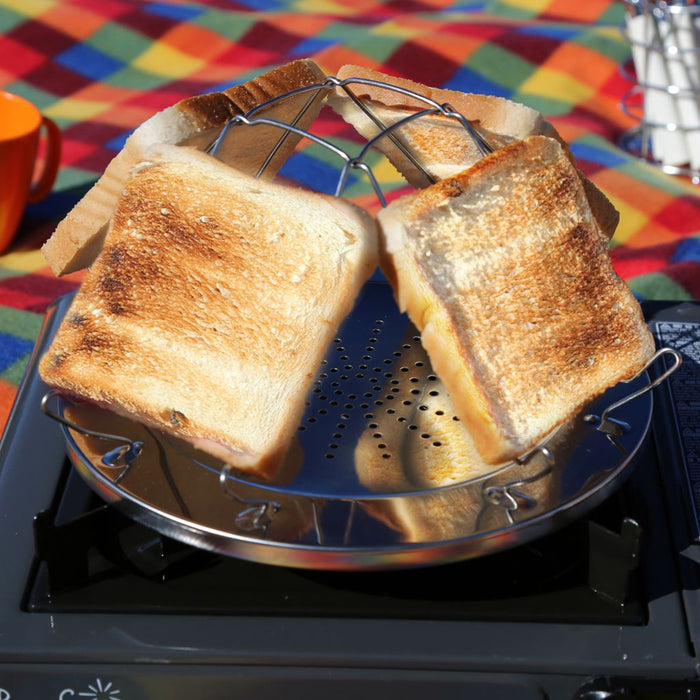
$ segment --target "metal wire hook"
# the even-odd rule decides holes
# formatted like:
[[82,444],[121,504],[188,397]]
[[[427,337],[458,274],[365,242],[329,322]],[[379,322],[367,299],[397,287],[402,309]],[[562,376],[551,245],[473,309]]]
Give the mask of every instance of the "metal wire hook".
[[143,445],[142,441],[135,441],[125,436],[106,433],[86,428],[70,420],[63,415],[52,411],[48,405],[51,400],[60,396],[60,392],[51,390],[42,397],[40,406],[43,413],[48,417],[85,436],[108,441],[121,442],[119,446],[105,453],[102,458],[102,463],[107,467],[121,468],[128,467],[142,454]]
[[650,391],[665,381],[682,363],[682,356],[678,351],[672,348],[666,347],[657,351],[650,359],[640,372],[625,382],[629,383],[635,380],[651,367],[658,358],[667,354],[674,358],[673,364],[648,384],[608,406],[600,416],[593,414],[584,415],[583,421],[595,425],[596,429],[602,432],[617,436],[622,435],[631,428],[625,423],[609,417],[614,410],[640,396]]

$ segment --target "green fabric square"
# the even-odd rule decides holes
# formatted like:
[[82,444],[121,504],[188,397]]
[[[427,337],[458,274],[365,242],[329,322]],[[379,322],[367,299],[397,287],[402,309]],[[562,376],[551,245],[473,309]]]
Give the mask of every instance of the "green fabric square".
[[54,189],[57,191],[63,191],[71,189],[81,188],[86,189],[92,186],[97,178],[96,173],[86,170],[69,166],[60,168]]
[[3,380],[15,386],[19,386],[30,357],[30,353],[25,356],[20,358],[4,370],[0,375]]
[[646,299],[683,301],[692,299],[692,297],[684,288],[662,273],[650,273],[632,278],[628,283],[633,292]]
[[[43,315],[9,307],[3,307],[0,313],[0,333],[4,333],[28,340],[33,341],[37,338],[43,319]],[[15,271],[2,268],[3,275],[8,276],[27,275],[26,271]]]
[[105,82],[110,85],[117,87],[136,89],[141,91],[150,90],[172,81],[172,78],[147,72],[131,66],[125,66],[124,68],[113,73]]
[[27,18],[10,9],[0,6],[0,33],[5,33],[21,22],[26,20]]
[[192,18],[191,23],[208,29],[223,37],[232,41],[236,41],[252,26],[259,21],[259,17],[254,15],[231,12],[225,12],[217,10],[211,10]]
[[518,19],[523,19],[532,18],[536,13],[536,11],[523,8],[519,8],[503,2],[499,0],[492,0],[485,6],[485,12],[489,14]]
[[609,57],[619,64],[628,59],[630,54],[630,47],[629,43],[617,29],[611,29],[609,28],[604,31],[597,29],[592,29],[582,32],[575,37],[572,42],[589,48],[605,56]]
[[552,116],[556,116],[568,114],[572,108],[572,102],[525,92],[515,91],[511,97],[513,101],[521,103],[539,112],[547,117]]
[[110,23],[103,26],[85,40],[86,44],[103,53],[113,57],[123,62],[128,63],[150,48],[153,42],[146,36],[115,23]]
[[376,28],[369,31],[365,27],[343,22],[334,22],[323,29],[316,37],[322,40],[331,40],[378,62],[384,62],[404,41],[403,37],[387,34],[383,34]]
[[532,63],[494,44],[483,45],[473,53],[467,64],[470,69],[496,84],[501,85],[514,91],[531,76],[536,68]]
[[38,109],[43,110],[61,100],[60,98],[53,94],[35,87],[32,85],[22,80],[18,80],[4,86],[3,89],[11,93],[21,96],[33,103]]

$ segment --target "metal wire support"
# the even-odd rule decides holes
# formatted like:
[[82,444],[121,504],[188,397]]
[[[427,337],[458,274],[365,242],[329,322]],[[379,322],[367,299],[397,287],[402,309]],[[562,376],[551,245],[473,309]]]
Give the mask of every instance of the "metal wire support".
[[[51,410],[50,405],[51,400],[60,396],[59,392],[52,390],[43,395],[40,405],[42,412],[49,417],[67,427],[87,437],[92,437],[102,440],[123,443],[107,452],[102,457],[103,466],[127,470],[142,452],[143,443],[139,441],[134,441],[125,436],[106,433],[86,428],[66,418],[63,414]],[[125,470],[119,477],[123,477]]]
[[619,436],[630,430],[630,426],[623,422],[610,417],[611,413],[621,406],[650,391],[665,381],[682,364],[682,356],[677,350],[666,347],[657,351],[650,359],[641,371],[626,382],[632,382],[651,368],[658,358],[664,355],[670,355],[673,359],[672,364],[662,373],[645,386],[637,390],[608,406],[600,416],[593,414],[584,415],[584,421],[595,426],[597,430],[613,436]]
[[226,463],[219,473],[219,484],[226,495],[237,502],[247,507],[236,515],[235,523],[238,528],[246,532],[262,531],[263,539],[267,536],[273,517],[283,508],[279,502],[258,498],[245,498],[234,491],[230,484],[232,475],[233,467]]
[[[428,115],[438,115],[455,120],[462,125],[474,142],[482,155],[487,155],[494,150],[466,117],[452,108],[448,103],[441,104],[420,93],[382,81],[352,77],[341,80],[336,77],[330,76],[321,82],[301,87],[270,99],[258,105],[243,115],[237,115],[230,120],[207,150],[214,156],[231,128],[241,125],[253,126],[262,124],[280,128],[283,133],[256,175],[261,176],[265,169],[290,133],[294,133],[328,149],[344,162],[334,194],[339,197],[344,191],[350,169],[361,169],[368,178],[382,206],[386,206],[386,200],[373,172],[364,160],[368,151],[385,135],[431,183],[437,181],[403,143],[395,132],[410,122]],[[297,126],[301,118],[321,95],[337,88],[342,89],[348,96],[371,120],[380,131],[361,148],[357,155],[352,156],[343,149],[329,141]],[[361,84],[391,90],[423,103],[427,106],[389,125],[385,125],[372,111],[349,87],[354,84]],[[304,93],[310,93],[310,97],[291,124],[259,115],[276,103]]]

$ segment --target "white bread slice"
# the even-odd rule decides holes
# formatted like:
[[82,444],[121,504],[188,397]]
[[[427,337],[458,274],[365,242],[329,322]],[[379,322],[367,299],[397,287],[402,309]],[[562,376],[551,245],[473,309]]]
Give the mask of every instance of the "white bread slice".
[[[43,255],[56,275],[63,275],[91,265],[102,246],[109,221],[131,170],[143,158],[149,147],[159,144],[185,145],[204,150],[210,146],[230,119],[274,97],[296,88],[314,84],[323,80],[326,76],[313,61],[306,59],[288,63],[254,79],[221,92],[208,93],[186,99],[154,115],[135,130],[95,184],[59,224],[42,248]],[[245,172],[255,175],[267,156],[273,149],[283,134],[280,129],[273,126],[256,125],[231,129],[217,153],[219,159]],[[313,94],[303,93],[282,101],[265,110],[265,116],[290,124]],[[290,132],[263,174],[265,178],[272,178],[298,143],[300,136]],[[309,107],[298,123],[299,128],[307,128],[316,117],[321,106],[321,95]]]
[[[494,149],[531,135],[544,135],[557,139],[562,145],[569,160],[576,165],[567,145],[554,128],[540,113],[524,105],[500,97],[439,89],[355,65],[344,65],[336,76],[342,80],[352,78],[369,79],[393,84],[425,96],[442,105],[446,103],[472,123]],[[387,137],[381,138],[376,145],[415,188],[422,188],[437,180],[445,179],[471,166],[484,156],[462,125],[456,119],[435,115],[425,115],[391,131],[433,178],[427,179],[421,170]],[[389,89],[360,83],[350,83],[348,88],[365,103],[382,124],[388,126],[417,111],[430,107],[425,102]],[[342,88],[336,88],[328,97],[329,104],[346,121],[354,126],[367,140],[379,133],[379,128],[348,96]],[[612,237],[619,222],[619,214],[604,194],[589,180],[579,172],[593,212],[601,230],[608,240]]]
[[498,463],[524,454],[608,387],[639,372],[654,352],[654,343],[638,304],[624,282],[616,275],[578,175],[557,140],[534,135],[500,149],[458,175],[396,200],[377,215],[383,236],[383,266],[395,290],[398,303],[422,332],[422,342],[485,462]]
[[327,346],[377,262],[376,223],[361,209],[337,198],[304,191],[247,176],[194,149],[162,145],[150,152],[149,160],[138,166],[120,199],[102,251],[88,273],[39,368],[42,378],[51,386],[190,441],[193,445],[261,478],[272,479],[280,467],[304,409],[307,391]]

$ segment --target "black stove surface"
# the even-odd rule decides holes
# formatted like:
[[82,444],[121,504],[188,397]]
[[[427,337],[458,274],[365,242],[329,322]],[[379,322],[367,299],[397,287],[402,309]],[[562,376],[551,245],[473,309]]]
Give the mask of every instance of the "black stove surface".
[[[75,696],[137,700],[149,698],[292,697],[386,697],[423,698],[427,692],[450,698],[692,698],[698,682],[698,645],[700,641],[700,554],[697,541],[694,462],[680,449],[694,436],[692,383],[697,380],[700,306],[685,304],[647,308],[651,318],[680,324],[686,358],[683,400],[667,385],[656,391],[653,430],[623,487],[586,517],[529,544],[478,559],[423,569],[380,572],[322,572],[279,568],[218,556],[175,542],[125,518],[93,493],[66,461],[60,430],[37,409],[45,388],[30,365],[0,450],[0,516],[3,526],[5,575],[0,580],[0,697],[69,698]],[[676,413],[681,412],[684,434],[679,437]],[[48,318],[48,336],[58,320]],[[693,330],[696,345],[686,343]]]
[[638,567],[643,530],[633,488],[623,489],[596,509],[592,515],[532,543],[486,557],[453,564],[410,570],[366,572],[329,572],[276,568],[208,553],[170,539],[125,517],[90,491],[68,463],[55,506],[37,515],[35,522],[36,563],[28,587],[25,609],[31,612],[129,613],[306,616],[423,619],[484,620],[618,624],[645,624],[644,579]]
[[239,615],[300,615],[420,619],[468,619],[621,624],[644,624],[643,581],[637,566],[641,530],[632,501],[633,488],[617,494],[587,518],[529,544],[505,552],[460,563],[413,570],[366,572],[329,572],[278,568],[271,576],[269,566],[212,554],[174,541],[132,521],[98,499],[67,464],[67,473],[57,507],[37,515],[35,526],[38,559],[29,586],[25,608],[31,612],[152,613]]

